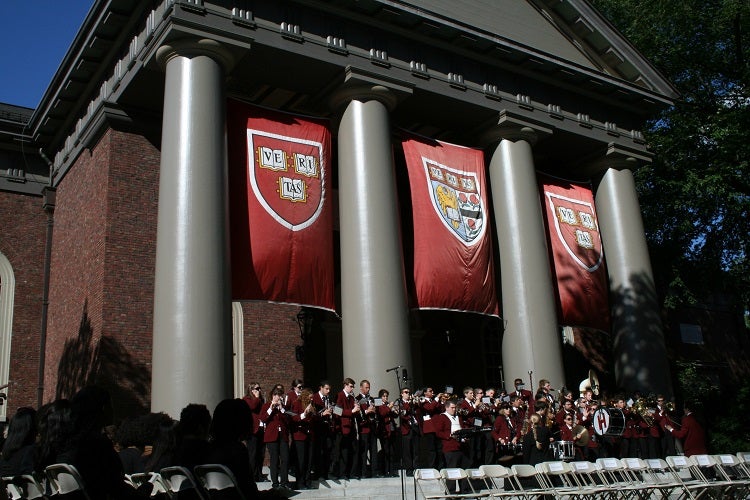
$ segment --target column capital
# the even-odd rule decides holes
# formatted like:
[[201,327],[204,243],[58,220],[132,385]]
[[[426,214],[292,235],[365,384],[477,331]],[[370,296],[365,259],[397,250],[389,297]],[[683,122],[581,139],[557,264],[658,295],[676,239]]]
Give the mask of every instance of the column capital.
[[482,142],[487,145],[495,144],[503,139],[513,141],[523,140],[533,145],[541,138],[545,137],[552,134],[553,130],[544,124],[530,117],[506,109],[502,109],[499,113],[497,120],[482,137]]
[[636,171],[642,164],[651,162],[652,156],[641,151],[637,151],[622,145],[614,143],[608,143],[606,152],[602,157],[592,160],[585,169],[592,175],[603,172],[609,169]]
[[157,49],[156,56],[157,61],[164,69],[170,60],[178,56],[190,58],[198,56],[207,56],[218,62],[222,67],[225,72],[229,71],[237,61],[236,57],[229,49],[219,42],[215,40],[204,38],[199,39],[195,38],[179,38],[181,39],[171,40]]
[[345,70],[344,81],[342,85],[334,91],[329,101],[331,109],[338,111],[354,99],[365,101],[376,100],[384,104],[389,111],[393,110],[398,103],[412,94],[412,86],[405,82],[394,79],[360,68],[348,65]]

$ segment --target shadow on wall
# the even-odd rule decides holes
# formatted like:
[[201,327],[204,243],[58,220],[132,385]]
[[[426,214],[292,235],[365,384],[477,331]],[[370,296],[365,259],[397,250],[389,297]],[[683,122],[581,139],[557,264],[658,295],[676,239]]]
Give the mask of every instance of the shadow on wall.
[[615,370],[622,385],[628,390],[639,390],[648,392],[672,394],[672,386],[669,372],[664,332],[658,299],[653,280],[644,274],[634,274],[629,277],[629,283],[620,285],[611,291],[610,295],[612,316],[612,330]]
[[85,300],[77,337],[66,340],[58,367],[57,387],[55,393],[56,399],[72,397],[79,389],[87,385],[96,385],[109,391],[112,399],[115,421],[130,415],[145,413],[149,411],[149,391],[151,379],[151,373],[149,367],[135,360],[122,343],[111,337],[103,336],[94,342],[94,333],[87,309],[87,302]]

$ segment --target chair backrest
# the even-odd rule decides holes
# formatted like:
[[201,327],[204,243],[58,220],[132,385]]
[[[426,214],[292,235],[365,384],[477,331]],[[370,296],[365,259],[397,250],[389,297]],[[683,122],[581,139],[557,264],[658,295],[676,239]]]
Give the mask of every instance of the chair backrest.
[[415,485],[419,490],[423,498],[427,498],[429,496],[432,498],[436,498],[448,494],[446,486],[441,474],[437,469],[425,468],[421,469],[415,469],[413,475]]
[[512,473],[512,470],[499,464],[486,464],[479,467],[480,471],[484,476],[485,485],[490,489],[495,489],[499,490],[505,488],[505,482],[508,481]]
[[146,473],[138,473],[130,475],[130,480],[136,489],[146,483],[151,483],[153,486],[150,496],[155,497],[161,495],[165,495],[169,498],[172,498],[172,492],[170,491],[168,486],[159,473],[153,472],[148,472]]
[[69,464],[60,463],[50,465],[45,468],[45,473],[52,493],[62,495],[74,492],[77,492],[87,499],[89,498],[83,481],[78,471],[73,465]]
[[513,475],[519,478],[525,478],[532,477],[536,476],[537,472],[535,467],[531,465],[525,464],[515,464],[511,466],[511,470],[513,471]]
[[186,497],[185,493],[189,493],[190,496],[200,500],[205,500],[203,493],[199,488],[192,474],[187,468],[180,466],[172,466],[161,469],[160,474],[166,485],[168,490],[175,494],[180,494],[179,498]]
[[11,500],[27,500],[40,499],[44,497],[44,488],[33,475],[21,475],[13,477],[2,477],[3,485],[8,495]]
[[441,469],[440,473],[441,477],[445,480],[460,480],[468,478],[467,471],[461,468],[444,468],[446,469]]
[[245,499],[233,474],[226,466],[219,464],[207,464],[194,467],[194,471],[196,478],[204,489],[209,492],[209,496],[212,491],[220,491],[233,489],[236,494],[237,500],[245,500]]

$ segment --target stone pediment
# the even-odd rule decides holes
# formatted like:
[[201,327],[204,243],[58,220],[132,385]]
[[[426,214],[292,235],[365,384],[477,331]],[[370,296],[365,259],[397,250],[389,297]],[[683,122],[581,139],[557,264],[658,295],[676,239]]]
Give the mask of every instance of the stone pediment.
[[450,26],[454,29],[492,39],[494,43],[538,57],[549,58],[561,64],[568,65],[586,72],[591,72],[618,78],[673,99],[677,94],[672,85],[594,8],[585,0],[412,0],[401,2],[374,0],[374,3],[389,4],[389,8],[403,9],[423,18],[433,18],[434,22]]

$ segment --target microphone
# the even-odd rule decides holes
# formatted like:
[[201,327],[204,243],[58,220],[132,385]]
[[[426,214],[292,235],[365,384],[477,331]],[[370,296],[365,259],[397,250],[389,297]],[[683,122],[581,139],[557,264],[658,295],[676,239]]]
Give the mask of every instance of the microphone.
[[394,371],[402,367],[401,366],[401,365],[394,367],[386,370],[386,372],[389,372]]

